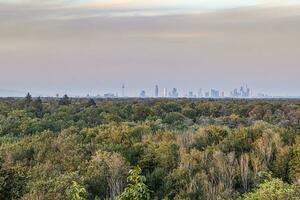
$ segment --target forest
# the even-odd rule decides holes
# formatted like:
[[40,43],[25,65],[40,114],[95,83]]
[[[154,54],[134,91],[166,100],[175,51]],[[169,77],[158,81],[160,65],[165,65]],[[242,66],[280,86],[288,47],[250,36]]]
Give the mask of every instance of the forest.
[[23,98],[0,98],[0,200],[7,200],[167,200],[295,200],[300,200],[300,100],[277,99],[272,100],[230,99],[217,100],[211,99],[103,99],[71,98],[66,95],[61,98],[34,98],[29,94]]

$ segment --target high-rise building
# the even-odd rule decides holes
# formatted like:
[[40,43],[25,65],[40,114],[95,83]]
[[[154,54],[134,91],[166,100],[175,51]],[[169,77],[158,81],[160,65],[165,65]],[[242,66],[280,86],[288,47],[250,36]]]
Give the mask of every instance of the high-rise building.
[[230,93],[231,95],[231,97],[236,98],[248,98],[252,95],[250,94],[251,92],[250,87],[249,89],[247,85],[246,87],[241,86],[240,89],[235,89]]
[[122,97],[125,97],[125,85],[123,83],[122,88]]
[[168,97],[168,93],[167,88],[164,88],[163,93],[163,95],[166,99]]
[[220,92],[218,90],[212,89],[211,90],[211,97],[214,98],[219,98],[220,96]]
[[202,98],[203,96],[201,87],[198,91],[198,98]]
[[172,92],[169,93],[169,96],[172,98],[178,98],[179,94],[177,90],[177,88],[173,88]]
[[155,97],[157,98],[159,95],[159,88],[157,84],[155,87]]
[[112,93],[107,93],[102,96],[105,98],[116,98],[116,95]]
[[250,87],[249,89],[247,85],[246,87],[246,97],[250,98],[249,97],[251,96],[250,92],[251,93]]
[[205,98],[209,98],[209,92],[205,92]]
[[146,97],[146,93],[145,90],[142,90],[140,93],[140,98],[145,98]]
[[225,92],[223,90],[221,93],[221,97],[224,98],[225,96]]

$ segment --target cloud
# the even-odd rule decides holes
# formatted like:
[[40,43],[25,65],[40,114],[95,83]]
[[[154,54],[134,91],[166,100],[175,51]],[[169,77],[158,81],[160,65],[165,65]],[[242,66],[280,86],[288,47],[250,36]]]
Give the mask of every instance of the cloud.
[[167,8],[196,9],[204,10],[211,9],[222,9],[242,7],[249,6],[262,5],[269,6],[288,5],[292,5],[299,4],[299,0],[284,0],[286,1],[278,0],[259,0],[255,1],[251,0],[230,0],[232,1],[224,0],[167,0],[163,1],[159,0],[0,0],[0,4],[13,4],[17,5],[46,6],[58,6],[73,7],[96,8],[103,8],[116,9],[114,8],[123,9],[136,9]]
[[279,0],[258,0],[258,2],[256,3],[260,4],[272,6],[280,6],[295,5],[299,5],[300,3],[298,0],[283,0],[285,1]]
[[138,38],[148,38],[157,39],[167,39],[171,40],[178,39],[195,39],[199,38],[208,37],[212,36],[212,34],[208,32],[157,32],[155,33],[148,33],[132,34],[127,36],[127,37]]
[[159,0],[0,0],[0,9],[6,5],[15,5],[17,8],[15,12],[23,12],[22,9],[26,9],[30,10],[35,9],[39,9],[39,13],[45,12],[45,14],[55,11],[51,16],[57,19],[61,16],[61,19],[74,19],[84,17],[111,16],[145,16],[164,15],[187,14],[210,12],[214,12],[220,10],[245,8],[258,7],[266,8],[267,7],[275,7],[296,5],[300,5],[300,2],[295,0],[287,0],[283,1],[275,0],[259,0],[255,1],[251,0],[230,0],[232,1],[224,0],[167,0],[163,1]]

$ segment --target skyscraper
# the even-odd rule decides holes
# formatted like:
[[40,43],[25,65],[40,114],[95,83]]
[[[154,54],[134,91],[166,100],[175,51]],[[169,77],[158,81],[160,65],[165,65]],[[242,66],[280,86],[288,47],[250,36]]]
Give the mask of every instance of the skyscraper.
[[212,89],[211,90],[211,97],[214,98],[219,98],[220,96],[220,92],[218,90]]
[[146,96],[146,91],[144,90],[143,89],[140,93],[140,98],[145,98]]
[[157,84],[155,87],[155,97],[157,98],[159,95],[159,88]]
[[246,87],[241,86],[240,89],[234,89],[231,93],[231,97],[236,98],[248,98],[252,95],[250,94],[251,92],[250,87],[249,89],[247,85]]
[[177,88],[173,88],[172,92],[169,93],[169,96],[172,98],[178,98],[179,94],[177,90]]
[[209,98],[209,92],[205,92],[205,98]]
[[198,98],[202,98],[203,96],[201,87],[198,91]]
[[221,93],[221,97],[224,98],[225,96],[225,92],[223,90]]
[[249,89],[247,85],[246,88],[246,97],[248,97],[249,99],[251,91],[250,88]]
[[165,98],[168,97],[168,93],[167,88],[164,88],[164,96]]
[[122,88],[122,97],[125,97],[125,85],[123,83]]

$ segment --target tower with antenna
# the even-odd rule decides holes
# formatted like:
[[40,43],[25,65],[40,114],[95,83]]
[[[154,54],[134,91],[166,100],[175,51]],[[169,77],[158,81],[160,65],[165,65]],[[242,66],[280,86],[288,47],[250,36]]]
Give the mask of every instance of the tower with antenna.
[[125,86],[126,85],[122,84],[122,96],[124,99],[125,95]]

